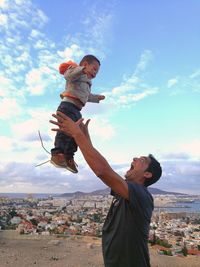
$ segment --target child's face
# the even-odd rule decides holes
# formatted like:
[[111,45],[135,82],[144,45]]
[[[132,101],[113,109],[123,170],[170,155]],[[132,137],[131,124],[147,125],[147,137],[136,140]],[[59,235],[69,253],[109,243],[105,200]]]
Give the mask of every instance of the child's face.
[[97,61],[93,61],[93,62],[89,64],[88,62],[85,62],[84,67],[85,65],[85,67],[84,71],[89,79],[91,79],[95,78],[97,74],[100,67],[99,63]]

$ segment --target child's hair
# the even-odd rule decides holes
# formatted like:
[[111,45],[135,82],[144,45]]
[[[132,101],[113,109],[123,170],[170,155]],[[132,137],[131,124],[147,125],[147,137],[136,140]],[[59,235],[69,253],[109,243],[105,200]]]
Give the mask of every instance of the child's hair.
[[91,55],[88,55],[84,56],[80,62],[80,67],[84,61],[88,62],[90,64],[94,62],[92,61],[97,61],[100,67],[100,64],[101,66],[99,59],[98,60],[95,56]]

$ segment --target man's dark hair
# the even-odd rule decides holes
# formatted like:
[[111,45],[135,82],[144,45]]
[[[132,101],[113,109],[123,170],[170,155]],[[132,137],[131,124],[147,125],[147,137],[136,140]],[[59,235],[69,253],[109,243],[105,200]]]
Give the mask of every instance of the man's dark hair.
[[88,62],[90,64],[94,62],[95,61],[97,61],[100,67],[100,63],[99,58],[98,60],[95,56],[91,55],[88,55],[84,56],[80,62],[80,67],[84,61]]
[[145,170],[148,172],[152,173],[152,177],[145,180],[144,185],[145,187],[146,185],[146,187],[151,185],[157,182],[160,178],[162,173],[162,169],[159,162],[158,162],[152,154],[148,154],[150,155],[148,156],[151,160],[151,161],[147,169]]

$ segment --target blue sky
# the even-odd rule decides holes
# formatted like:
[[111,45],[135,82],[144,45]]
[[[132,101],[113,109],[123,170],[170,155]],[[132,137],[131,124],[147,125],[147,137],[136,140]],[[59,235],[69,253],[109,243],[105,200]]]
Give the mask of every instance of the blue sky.
[[163,177],[154,187],[165,190],[196,194],[200,194],[200,65],[200,2],[196,0],[153,1],[141,0],[134,1],[128,0],[95,1],[85,0],[70,1],[30,0],[0,0],[0,130],[1,155],[0,162],[0,192],[55,193],[73,192],[79,190],[87,192],[105,187],[103,183],[95,177],[86,164],[80,152],[76,153],[75,160],[79,166],[79,172],[76,176],[67,171],[55,168],[48,163],[36,169],[35,165],[49,159],[49,155],[41,147],[37,131],[40,130],[46,149],[51,150],[55,136],[48,121],[60,102],[59,94],[64,89],[65,81],[58,71],[59,64],[70,59],[78,62],[86,54],[93,54],[101,60],[101,69],[93,83],[92,92],[106,95],[106,99],[99,104],[88,104],[82,111],[83,118],[91,118],[90,130],[94,145],[105,157],[122,177],[129,167],[133,157],[152,153],[163,165]]

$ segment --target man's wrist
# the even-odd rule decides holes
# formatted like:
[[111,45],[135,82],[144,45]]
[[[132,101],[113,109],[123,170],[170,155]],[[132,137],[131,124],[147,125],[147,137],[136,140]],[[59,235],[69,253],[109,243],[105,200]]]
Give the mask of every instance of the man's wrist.
[[78,140],[84,136],[84,135],[81,130],[78,130],[74,132],[73,137],[75,140]]

